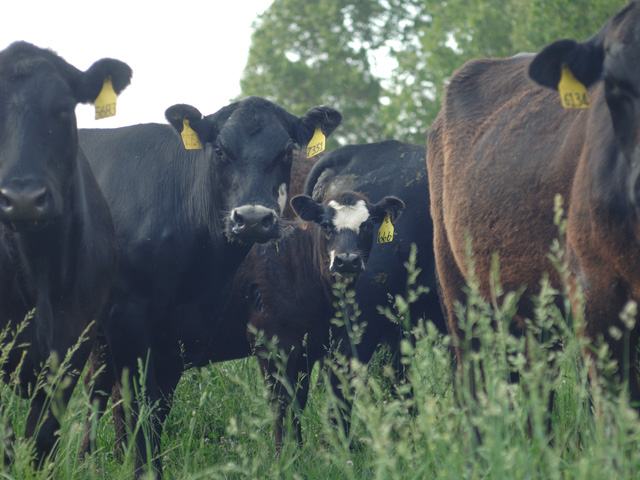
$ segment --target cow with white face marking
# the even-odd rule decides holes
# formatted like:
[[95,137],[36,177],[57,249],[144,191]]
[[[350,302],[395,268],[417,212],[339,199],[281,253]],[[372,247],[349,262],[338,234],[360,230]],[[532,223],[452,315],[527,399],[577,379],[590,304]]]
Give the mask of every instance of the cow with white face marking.
[[[252,354],[257,354],[261,368],[273,393],[272,400],[277,416],[274,432],[277,450],[282,446],[285,409],[294,402],[301,409],[305,407],[309,386],[309,374],[313,367],[327,352],[331,338],[339,337],[330,323],[335,314],[332,287],[335,276],[352,277],[352,282],[365,269],[377,230],[376,226],[388,216],[390,222],[396,222],[404,208],[404,203],[396,197],[388,196],[373,205],[364,195],[351,191],[346,191],[329,197],[322,203],[317,203],[310,197],[302,195],[293,198],[290,203],[294,211],[305,221],[283,221],[282,238],[276,243],[256,244],[240,266],[231,286],[231,292],[222,312],[210,326],[215,333],[208,345],[208,358],[212,363],[247,357]],[[284,382],[261,339],[267,339],[287,356]],[[114,408],[114,420],[116,431],[115,453],[121,453],[125,434],[124,413],[121,408]],[[297,386],[299,381],[299,387],[294,400],[283,385]],[[299,442],[301,438],[300,425],[294,414],[293,419]],[[117,387],[114,391],[114,406],[121,397]]]
[[[388,196],[373,205],[364,195],[351,191],[345,191],[318,203],[308,196],[300,195],[291,199],[291,206],[304,222],[292,223],[284,228],[283,238],[276,244],[256,245],[238,271],[234,281],[231,296],[221,317],[228,320],[227,328],[237,333],[227,335],[228,343],[245,331],[272,392],[272,405],[276,412],[274,434],[277,450],[281,447],[283,440],[283,423],[286,408],[294,402],[298,410],[305,408],[309,386],[309,375],[315,363],[327,353],[331,339],[336,337],[331,321],[335,314],[332,286],[336,277],[351,277],[352,281],[364,270],[379,226],[387,216],[394,223],[404,208],[404,203],[396,197]],[[283,378],[265,344],[275,344],[286,366]],[[293,421],[298,441],[302,441],[300,425],[294,412]],[[293,398],[288,387],[299,386]]]
[[[318,223],[322,230],[324,237],[324,246],[328,257],[329,273],[347,277],[355,276],[362,271],[373,243],[372,226],[372,211],[371,206],[366,198],[352,192],[345,192],[335,198],[328,199],[324,206],[317,203],[307,196],[300,196],[292,198],[292,206],[299,214],[302,219]],[[389,206],[393,205],[393,201],[388,200]]]

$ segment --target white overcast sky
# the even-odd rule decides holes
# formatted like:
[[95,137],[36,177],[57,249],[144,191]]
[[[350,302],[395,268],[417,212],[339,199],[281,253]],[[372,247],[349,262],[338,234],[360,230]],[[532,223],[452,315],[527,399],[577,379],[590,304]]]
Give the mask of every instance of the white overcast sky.
[[169,106],[179,103],[191,104],[207,115],[215,112],[240,93],[239,81],[246,62],[251,39],[251,26],[258,15],[266,10],[273,0],[142,0],[3,0],[0,15],[0,51],[16,40],[24,40],[53,50],[74,66],[84,71],[96,60],[106,57],[116,58],[129,64],[133,70],[132,83],[119,97],[116,117],[94,121],[93,106],[79,105],[76,110],[79,127],[106,128],[149,122],[165,123],[164,112]]

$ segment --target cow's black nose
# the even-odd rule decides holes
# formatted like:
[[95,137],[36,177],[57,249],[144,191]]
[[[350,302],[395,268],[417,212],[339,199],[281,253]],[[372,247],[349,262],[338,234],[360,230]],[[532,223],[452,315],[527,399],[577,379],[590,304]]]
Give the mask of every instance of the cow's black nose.
[[230,230],[233,235],[241,240],[262,243],[279,237],[278,215],[274,210],[260,206],[243,206],[232,210]]
[[22,184],[14,183],[0,189],[0,211],[4,217],[4,221],[36,221],[41,220],[47,216],[49,209],[49,197],[48,190],[43,186],[30,183]]
[[333,272],[343,275],[351,275],[360,273],[363,270],[364,266],[362,259],[359,255],[352,253],[343,253],[335,255],[331,268]]

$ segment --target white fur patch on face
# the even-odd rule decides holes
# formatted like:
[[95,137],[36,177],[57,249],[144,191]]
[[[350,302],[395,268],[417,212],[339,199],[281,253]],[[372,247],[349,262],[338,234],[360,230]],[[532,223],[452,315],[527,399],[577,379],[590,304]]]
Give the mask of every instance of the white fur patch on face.
[[336,213],[332,220],[334,226],[336,230],[347,229],[354,231],[358,234],[359,233],[360,225],[369,218],[369,212],[365,203],[363,200],[359,200],[355,205],[342,205],[333,200],[328,203],[327,206],[333,208]]
[[286,183],[282,183],[279,188],[278,193],[278,199],[277,201],[280,208],[280,212],[281,216],[284,211],[286,205],[287,197],[287,187]]
[[335,250],[331,250],[329,253],[329,269],[331,270],[333,267],[334,262],[335,258]]

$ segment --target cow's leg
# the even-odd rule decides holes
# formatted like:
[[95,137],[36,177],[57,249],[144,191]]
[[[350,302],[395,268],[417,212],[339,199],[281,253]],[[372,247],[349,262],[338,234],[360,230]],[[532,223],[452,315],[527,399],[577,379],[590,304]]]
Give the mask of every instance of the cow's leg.
[[352,391],[349,386],[352,374],[349,368],[350,360],[354,354],[350,341],[346,333],[337,338],[337,344],[333,347],[334,358],[339,359],[338,363],[333,361],[329,373],[329,382],[335,402],[335,409],[330,413],[332,422],[343,434],[347,440],[350,434],[352,404],[350,399]]
[[149,466],[158,478],[162,478],[162,465],[160,459],[160,436],[157,432],[162,430],[156,416],[160,397],[156,377],[156,371],[152,352],[149,352],[144,363],[144,383],[137,370],[131,374],[131,385],[134,393],[131,403],[131,414],[133,438],[136,450],[134,477],[139,479]]
[[[153,342],[149,337],[146,322],[142,320],[148,318],[153,309],[148,306],[146,302],[137,299],[131,294],[124,295],[129,301],[111,306],[103,326],[119,384],[125,390],[132,393],[129,412],[131,440],[135,449],[135,466],[134,477],[140,478],[148,466],[155,471],[156,477],[161,478],[160,441],[161,426],[157,420],[157,407],[161,402],[160,388],[158,382],[157,366],[152,348]],[[114,414],[121,420],[123,414],[117,410]],[[158,346],[162,355],[169,353]],[[158,324],[162,324],[162,318],[156,318]],[[112,293],[115,298],[119,293]],[[116,425],[122,424],[116,420]]]
[[111,393],[112,405],[112,414],[115,434],[113,452],[115,458],[123,458],[127,441],[127,436],[126,419],[121,391],[121,387],[119,382],[113,385]]
[[[633,325],[625,325],[620,316],[629,295],[622,287],[622,282],[606,278],[601,274],[602,283],[584,291],[585,302],[584,311],[585,318],[583,334],[589,339],[591,344],[596,344],[602,338],[608,345],[611,356],[618,364],[617,376],[620,381],[628,380],[628,386],[631,403],[636,409],[640,409],[640,386],[638,380],[637,350],[640,326],[637,317]],[[589,373],[593,388],[598,389],[604,383],[597,368],[597,359],[594,354],[594,349],[587,347],[585,351],[586,356],[591,358]]]
[[[294,345],[280,341],[278,351],[283,353],[278,355],[278,362],[269,357],[269,352],[259,346],[256,352],[261,370],[265,379],[265,385],[270,391],[270,402],[275,415],[274,432],[274,438],[276,453],[280,452],[284,443],[284,423],[287,408],[292,405],[295,397],[298,406],[304,407],[307,401],[309,384],[307,375],[301,375],[306,368],[301,369],[299,365],[301,357],[301,343]],[[298,442],[302,441],[300,424],[294,410],[292,417],[292,422],[297,434]],[[292,395],[292,389],[297,389],[297,383],[299,376],[301,380],[301,387]],[[282,362],[287,362],[283,369],[281,368]]]
[[256,353],[261,372],[264,379],[265,387],[269,390],[271,407],[275,417],[274,428],[273,432],[276,452],[279,453],[283,445],[283,441],[282,437],[283,431],[284,409],[280,401],[279,391],[284,387],[277,381],[277,369],[274,364],[274,362],[269,360],[266,356],[266,352],[261,348],[257,348]]
[[60,426],[58,419],[54,414],[54,410],[60,414],[65,411],[73,391],[78,381],[78,374],[76,372],[66,376],[70,381],[65,388],[56,388],[51,396],[46,393],[43,389],[39,389],[32,398],[27,418],[25,432],[25,437],[30,438],[35,437],[36,461],[40,466],[47,456],[51,455],[58,442]]
[[[148,414],[148,421],[136,426],[135,442],[137,450],[135,472],[136,477],[141,476],[149,464],[158,479],[163,478],[161,455],[161,438],[165,421],[170,411],[173,395],[184,370],[162,360],[177,358],[178,352],[167,353],[170,347],[156,346],[156,350],[162,353],[156,356],[152,350],[148,355],[145,379],[145,388],[146,396],[142,398],[135,398],[132,407],[133,414],[132,418],[138,421],[140,417],[140,400],[146,402],[145,408]],[[136,381],[140,382],[139,376]]]
[[[91,435],[93,425],[99,422],[106,409],[110,393],[115,386],[116,382],[115,366],[114,366],[104,338],[100,336],[94,345],[89,358],[89,366],[87,374],[84,381],[85,390],[89,392],[90,404],[95,407],[88,413],[84,429],[79,455],[82,458],[91,453],[95,445],[95,439]],[[119,440],[116,434],[116,443]],[[114,413],[114,423],[115,421],[115,411]],[[94,414],[97,418],[93,418]]]
[[309,378],[313,367],[312,363],[308,369],[305,360],[301,355],[297,360],[297,367],[295,373],[291,378],[297,378],[297,381],[295,385],[295,403],[293,404],[292,415],[292,424],[295,429],[297,437],[298,445],[302,445],[303,440],[300,421],[298,414],[303,412],[306,406],[308,398],[310,382]]
[[[43,378],[55,378],[57,383],[46,385],[48,392],[43,388],[37,389],[31,401],[26,423],[25,434],[27,438],[35,437],[36,461],[40,465],[46,457],[52,453],[58,442],[60,424],[54,413],[60,415],[65,412],[69,401],[79,379],[80,372],[84,367],[94,342],[93,332],[89,332],[90,338],[77,346],[72,357],[68,359],[68,370],[57,372],[43,371]],[[65,353],[69,350],[64,348],[60,349]],[[64,358],[60,358],[61,363]]]
[[48,395],[41,389],[33,396],[27,417],[25,432],[27,438],[35,438],[36,461],[38,465],[52,452],[57,440],[55,432],[59,431],[60,425],[48,407]]

